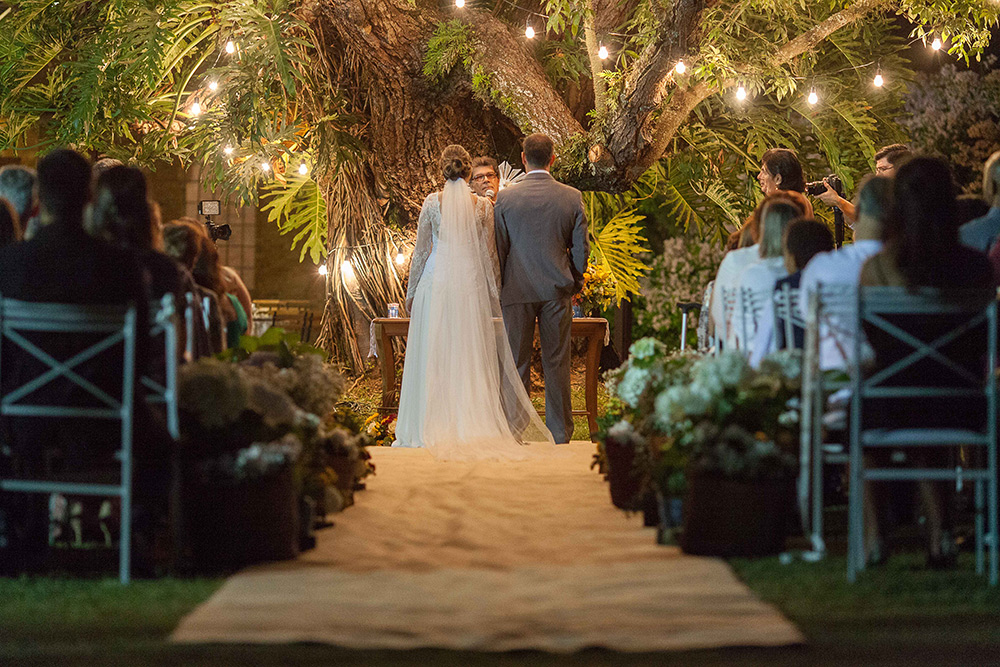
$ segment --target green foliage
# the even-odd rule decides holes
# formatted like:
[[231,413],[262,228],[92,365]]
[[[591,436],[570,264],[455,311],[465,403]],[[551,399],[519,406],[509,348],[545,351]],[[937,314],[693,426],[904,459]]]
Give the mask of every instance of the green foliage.
[[294,363],[295,357],[309,354],[313,354],[325,357],[326,353],[322,350],[302,341],[297,333],[287,331],[279,327],[271,327],[260,336],[242,335],[237,346],[225,350],[216,356],[223,361],[238,362],[246,360],[255,352],[270,352],[278,355],[278,368],[288,368]]
[[439,83],[450,74],[453,69],[458,66],[469,69],[473,55],[472,32],[469,26],[457,20],[438,23],[433,34],[428,43],[427,50],[424,56],[423,74],[434,83]]
[[276,223],[282,235],[296,232],[291,244],[293,249],[301,240],[300,262],[308,253],[313,264],[319,264],[325,256],[328,227],[327,206],[320,189],[314,180],[304,175],[289,171],[283,181],[277,180],[263,187],[263,211],[268,212],[268,221]]
[[619,212],[599,228],[593,231],[591,241],[592,246],[591,251],[592,261],[602,265],[612,276],[614,283],[616,300],[619,305],[623,299],[628,299],[630,294],[637,294],[640,288],[639,280],[647,269],[646,264],[634,255],[645,250],[640,223],[642,216],[636,213],[634,209],[627,209]]

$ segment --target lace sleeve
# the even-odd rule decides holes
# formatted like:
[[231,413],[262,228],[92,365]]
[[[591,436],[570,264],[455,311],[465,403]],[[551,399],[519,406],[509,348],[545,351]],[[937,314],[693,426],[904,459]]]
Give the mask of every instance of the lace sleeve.
[[417,239],[411,261],[407,291],[407,299],[413,298],[426,263],[433,249],[433,235],[431,217],[431,210],[435,201],[433,193],[426,198],[422,207],[418,222]]
[[499,256],[496,243],[496,233],[494,221],[494,208],[492,202],[486,198],[478,198],[477,203],[477,222],[481,232],[482,242],[486,250],[488,263],[493,279],[493,283],[491,291],[495,296],[499,296],[499,288],[502,281],[501,277]]

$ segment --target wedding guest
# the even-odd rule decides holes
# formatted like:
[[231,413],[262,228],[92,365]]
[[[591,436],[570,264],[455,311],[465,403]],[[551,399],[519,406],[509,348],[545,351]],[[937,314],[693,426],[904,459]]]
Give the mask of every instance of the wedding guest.
[[220,265],[221,276],[227,293],[235,297],[241,306],[248,320],[248,329],[252,327],[252,318],[253,310],[252,299],[249,290],[240,275],[234,268],[224,265]]
[[[892,181],[888,178],[877,176],[869,176],[862,182],[855,199],[857,219],[854,228],[854,242],[839,249],[820,253],[813,257],[802,271],[800,282],[799,307],[803,317],[808,317],[810,296],[822,285],[845,285],[853,288],[857,287],[862,266],[868,258],[882,250],[883,221],[888,212],[892,194]],[[845,368],[853,346],[855,317],[853,309],[842,313],[832,313],[820,323],[820,365],[823,370]]]
[[6,199],[0,198],[0,247],[12,244],[21,240],[22,236],[19,218],[14,208]]
[[[761,215],[762,226],[759,247],[759,260],[745,268],[736,282],[738,293],[733,319],[737,346],[749,357],[752,353],[759,315],[766,310],[774,290],[776,281],[787,275],[783,254],[782,241],[785,230],[791,221],[802,216],[801,208],[778,193],[769,197]],[[753,303],[753,312],[748,312],[745,307]]]
[[962,225],[959,230],[960,241],[967,246],[985,252],[990,250],[1000,235],[1000,150],[992,154],[985,163],[983,170],[983,200],[991,207],[985,214]]
[[[69,149],[57,149],[40,158],[37,175],[41,225],[33,239],[0,248],[0,295],[18,300],[86,304],[135,304],[139,322],[148,321],[148,295],[142,270],[133,253],[89,236],[83,228],[84,210],[90,197],[90,166],[84,157]],[[91,470],[96,463],[112,463],[117,447],[108,421],[88,419],[40,419],[17,417],[3,419],[0,438],[12,452],[21,473],[27,476],[57,467],[68,471]],[[134,475],[137,513],[153,521],[165,495],[170,439],[142,400],[135,401]],[[13,534],[22,536],[12,550],[13,569],[28,569],[42,558],[48,542],[48,508],[44,496],[30,496],[41,503],[0,495],[0,500],[21,525]],[[123,360],[102,355],[74,367],[76,373],[112,396],[120,394]],[[5,347],[1,391],[9,391],[48,369],[33,357]],[[31,341],[57,359],[68,359],[95,342],[92,336],[35,335]],[[80,401],[80,392],[64,382],[54,382],[33,392],[33,397],[43,403],[64,404]],[[136,365],[141,373],[147,368],[148,334],[145,327],[136,328]]]
[[499,187],[500,182],[498,165],[495,159],[487,156],[480,156],[473,159],[472,164],[472,169],[470,181],[470,187],[479,196],[487,197],[495,202]]
[[38,203],[35,189],[37,178],[35,170],[19,165],[7,165],[0,168],[0,198],[7,200],[12,206],[18,217],[23,236],[30,239],[30,235],[26,233],[30,222],[37,218],[37,211]]
[[802,167],[795,152],[789,149],[779,148],[772,148],[765,152],[762,158],[762,165],[757,177],[758,182],[764,195],[768,196],[774,194],[780,190],[793,191],[801,193],[805,192],[805,180]]
[[[866,261],[860,275],[860,286],[887,286],[974,289],[981,290],[984,304],[996,296],[992,267],[983,252],[961,245],[954,220],[955,190],[948,164],[936,158],[919,157],[907,162],[898,170],[893,187],[893,208],[885,223],[885,247]],[[975,428],[982,416],[983,405],[965,398],[936,397],[897,399],[869,399],[864,418],[866,428],[904,426]],[[931,566],[945,566],[953,563],[956,551],[948,531],[950,526],[949,503],[942,502],[948,486],[924,481],[918,484],[926,515],[928,532],[928,561]],[[865,332],[875,354],[874,370],[886,368],[910,355],[914,349],[882,331],[871,328]],[[894,323],[919,339],[932,340],[954,328],[955,322],[946,316],[904,315],[893,318]],[[973,372],[980,372],[983,348],[980,332],[970,332],[952,343],[949,349],[954,361]],[[956,376],[932,357],[914,362],[908,370],[910,380],[923,378],[926,386],[943,387]],[[948,452],[923,448],[911,456],[917,466],[945,466]],[[878,536],[869,535],[869,543]]]
[[196,338],[196,356],[203,356],[220,352],[225,349],[226,337],[226,322],[222,313],[219,293],[207,286],[204,274],[196,270],[204,239],[211,243],[204,230],[202,224],[192,218],[182,218],[166,224],[163,229],[164,251],[190,271],[196,283],[197,301],[202,311],[205,323],[204,330],[207,334],[208,349],[206,351]]
[[[790,274],[776,281],[774,288],[775,292],[781,291],[787,285],[790,290],[797,291],[800,285],[802,270],[813,257],[819,253],[835,250],[833,235],[827,225],[809,218],[799,218],[789,223],[785,231],[782,245],[785,268]],[[764,357],[772,352],[789,346],[786,342],[786,320],[781,317],[775,318],[775,310],[766,303],[758,328],[758,333],[750,360],[753,367],[757,368]],[[790,346],[801,350],[804,345],[804,330],[799,325],[792,325],[793,339]]]

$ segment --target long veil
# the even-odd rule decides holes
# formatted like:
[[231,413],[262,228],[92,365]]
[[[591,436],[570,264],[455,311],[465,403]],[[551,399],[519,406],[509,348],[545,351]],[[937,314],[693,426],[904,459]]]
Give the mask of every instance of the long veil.
[[553,443],[552,436],[535,411],[519,377],[502,321],[494,253],[487,243],[492,243],[492,216],[486,229],[477,221],[471,191],[463,179],[447,181],[440,199],[441,217],[429,309],[426,376],[427,405],[424,426],[424,444],[436,457],[453,459],[524,458],[527,453],[521,442]]

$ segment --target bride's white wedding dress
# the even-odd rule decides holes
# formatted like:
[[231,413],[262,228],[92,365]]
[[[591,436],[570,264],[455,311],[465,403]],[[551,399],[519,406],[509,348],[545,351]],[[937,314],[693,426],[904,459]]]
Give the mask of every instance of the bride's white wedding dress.
[[464,179],[448,180],[442,192],[427,196],[419,218],[417,243],[411,264],[408,298],[413,297],[394,447],[426,447],[436,458],[457,460],[526,458],[526,442],[553,442],[552,436],[536,413],[518,375],[502,321],[499,297],[499,263],[495,247],[493,207],[488,199],[474,197]]

